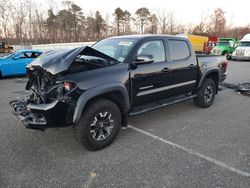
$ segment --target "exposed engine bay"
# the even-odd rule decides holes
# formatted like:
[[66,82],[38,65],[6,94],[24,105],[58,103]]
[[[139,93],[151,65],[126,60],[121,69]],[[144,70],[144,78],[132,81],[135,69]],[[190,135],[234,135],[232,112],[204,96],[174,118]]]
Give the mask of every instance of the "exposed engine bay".
[[26,85],[26,90],[30,91],[29,97],[25,99],[13,100],[10,103],[13,108],[14,114],[20,119],[21,119],[27,128],[40,129],[44,130],[47,127],[71,125],[76,104],[79,97],[83,92],[73,80],[65,80],[65,76],[71,74],[107,66],[117,63],[115,60],[89,47],[85,47],[80,50],[78,48],[74,50],[59,51],[54,52],[52,51],[45,53],[27,67],[27,75],[29,79]]
[[26,90],[30,91],[30,94],[28,98],[20,100],[14,100],[10,102],[15,114],[21,119],[28,128],[44,129],[44,126],[53,126],[49,124],[51,120],[55,120],[59,123],[62,123],[61,127],[66,123],[70,124],[72,121],[73,110],[76,104],[78,98],[82,92],[76,85],[75,83],[68,81],[63,81],[59,79],[63,77],[60,75],[55,76],[50,73],[45,71],[38,67],[37,67],[32,70],[28,70],[29,79],[26,85]]

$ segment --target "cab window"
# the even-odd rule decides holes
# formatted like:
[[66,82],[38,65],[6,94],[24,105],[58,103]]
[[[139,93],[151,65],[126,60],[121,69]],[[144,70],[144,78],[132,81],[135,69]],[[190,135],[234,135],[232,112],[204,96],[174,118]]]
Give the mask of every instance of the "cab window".
[[169,40],[169,48],[170,54],[172,61],[183,60],[189,57],[191,53],[190,52],[189,47],[187,42],[182,40]]
[[152,41],[146,42],[140,47],[137,53],[137,57],[139,55],[153,55],[154,59],[154,61],[155,63],[160,62],[164,62],[166,60],[165,55],[165,51],[163,41],[157,40],[156,41]]

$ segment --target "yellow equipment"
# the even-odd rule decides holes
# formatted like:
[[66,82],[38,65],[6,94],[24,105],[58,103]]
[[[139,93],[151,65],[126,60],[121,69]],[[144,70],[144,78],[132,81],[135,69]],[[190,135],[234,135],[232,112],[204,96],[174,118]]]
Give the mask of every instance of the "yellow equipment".
[[195,52],[203,52],[204,48],[204,45],[207,41],[208,43],[208,37],[195,35],[189,35],[188,33],[187,37],[190,41]]
[[13,47],[9,45],[6,45],[5,42],[0,42],[0,53],[9,53],[13,52]]

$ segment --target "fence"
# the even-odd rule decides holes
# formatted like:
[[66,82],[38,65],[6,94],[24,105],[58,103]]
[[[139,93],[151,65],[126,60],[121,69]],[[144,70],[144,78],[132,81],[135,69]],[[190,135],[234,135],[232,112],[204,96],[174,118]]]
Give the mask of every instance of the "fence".
[[40,44],[36,45],[28,44],[17,45],[13,45],[14,50],[27,49],[35,49],[45,51],[45,50],[62,49],[69,49],[78,47],[83,46],[90,46],[94,44],[96,42],[80,42],[76,43],[62,43],[46,44]]

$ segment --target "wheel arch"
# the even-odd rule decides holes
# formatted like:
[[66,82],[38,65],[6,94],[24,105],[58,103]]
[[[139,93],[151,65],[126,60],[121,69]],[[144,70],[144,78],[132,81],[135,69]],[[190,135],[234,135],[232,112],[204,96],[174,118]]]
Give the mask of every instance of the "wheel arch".
[[117,104],[120,109],[122,118],[122,124],[123,126],[127,126],[127,120],[128,112],[130,108],[129,96],[127,90],[124,85],[115,83],[117,84],[109,84],[98,87],[93,88],[82,93],[77,102],[73,117],[73,123],[76,124],[79,122],[81,116],[84,111],[85,107],[94,100],[98,98],[104,98],[109,100]]
[[218,69],[212,69],[214,70],[210,70],[204,73],[199,83],[198,88],[200,88],[205,80],[205,79],[210,78],[213,80],[214,80],[216,87],[216,95],[218,92],[219,84],[219,80],[220,76],[219,71]]

